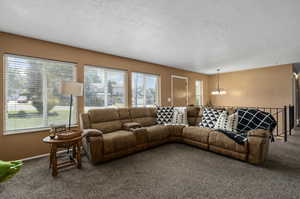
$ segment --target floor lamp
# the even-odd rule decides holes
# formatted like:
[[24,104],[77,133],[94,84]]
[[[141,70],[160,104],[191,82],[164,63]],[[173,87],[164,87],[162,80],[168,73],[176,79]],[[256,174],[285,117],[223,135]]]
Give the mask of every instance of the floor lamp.
[[78,82],[72,81],[62,81],[61,87],[61,91],[63,95],[70,95],[70,102],[69,119],[69,131],[71,127],[71,125],[72,110],[73,100],[73,96],[83,96],[83,84]]

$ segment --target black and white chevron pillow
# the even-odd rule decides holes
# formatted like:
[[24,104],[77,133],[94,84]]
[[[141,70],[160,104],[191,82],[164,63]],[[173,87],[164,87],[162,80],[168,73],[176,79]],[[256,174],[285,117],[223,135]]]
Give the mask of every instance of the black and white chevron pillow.
[[224,110],[209,108],[204,108],[203,113],[202,121],[199,124],[200,127],[213,128],[214,128],[215,125],[219,117]]
[[157,124],[163,124],[170,123],[172,120],[174,112],[174,107],[157,107],[157,112],[156,110],[157,116]]

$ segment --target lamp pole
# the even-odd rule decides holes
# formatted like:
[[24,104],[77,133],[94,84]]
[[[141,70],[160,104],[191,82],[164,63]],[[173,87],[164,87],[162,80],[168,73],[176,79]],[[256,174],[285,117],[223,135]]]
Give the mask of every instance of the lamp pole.
[[70,98],[70,104],[69,117],[69,131],[71,126],[71,122],[72,108],[73,100],[73,96],[71,93]]

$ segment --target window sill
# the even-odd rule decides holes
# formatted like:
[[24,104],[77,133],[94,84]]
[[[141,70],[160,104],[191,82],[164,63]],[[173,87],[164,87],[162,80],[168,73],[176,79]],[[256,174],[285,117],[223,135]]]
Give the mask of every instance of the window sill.
[[[5,136],[20,134],[26,134],[40,132],[45,132],[50,130],[50,128],[48,127],[44,127],[46,128],[42,128],[28,129],[13,130],[9,131],[4,131],[3,134]],[[80,125],[75,124],[70,126],[72,127],[70,128],[75,128],[79,126]]]

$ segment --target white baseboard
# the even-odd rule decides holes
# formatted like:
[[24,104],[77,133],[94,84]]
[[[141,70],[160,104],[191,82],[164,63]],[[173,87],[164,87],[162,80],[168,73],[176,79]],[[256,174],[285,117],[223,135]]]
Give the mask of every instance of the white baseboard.
[[[44,157],[46,157],[50,156],[50,153],[45,153],[47,154],[43,154],[39,155],[26,158],[20,160],[25,161],[41,158]],[[67,152],[67,150],[63,150],[61,151],[56,152],[58,153],[58,154]]]
[[[45,153],[47,154],[43,154],[39,155],[26,158],[20,160],[25,161],[26,161],[40,158],[50,156],[50,153]],[[60,150],[62,151],[58,151],[57,154],[64,153],[68,152],[66,151],[68,150]],[[83,147],[81,147],[81,154],[83,151]],[[72,151],[72,149],[69,150]]]

